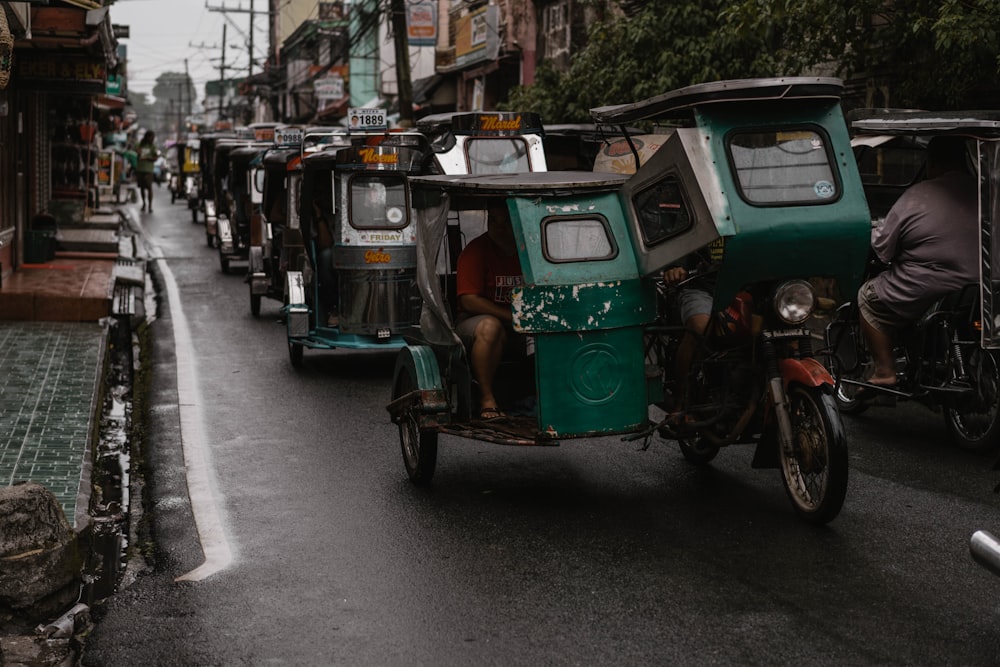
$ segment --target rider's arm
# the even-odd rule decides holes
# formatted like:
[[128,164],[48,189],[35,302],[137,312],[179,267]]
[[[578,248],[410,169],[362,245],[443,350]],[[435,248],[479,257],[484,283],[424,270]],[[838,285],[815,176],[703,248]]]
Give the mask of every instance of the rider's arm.
[[891,263],[897,255],[904,223],[907,218],[907,198],[905,192],[902,198],[895,204],[886,216],[882,223],[872,228],[871,239],[871,249],[877,259],[885,264]]

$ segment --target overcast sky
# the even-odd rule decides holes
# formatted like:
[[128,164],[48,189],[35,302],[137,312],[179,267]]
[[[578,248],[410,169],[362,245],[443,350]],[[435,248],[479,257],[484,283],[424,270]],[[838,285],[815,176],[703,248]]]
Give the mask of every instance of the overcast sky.
[[[223,25],[229,23],[226,32],[226,65],[241,68],[227,71],[227,77],[245,76],[247,72],[247,44],[249,40],[250,0],[117,0],[110,7],[111,23],[129,25],[130,37],[118,41],[126,45],[128,58],[128,84],[130,90],[151,93],[157,77],[165,71],[184,73],[186,58],[188,71],[194,83],[199,100],[204,99],[205,82],[220,79]],[[267,0],[253,0],[254,11],[259,12],[255,20],[254,45],[259,60],[266,54],[267,26],[263,12],[267,7]],[[211,11],[220,8],[245,11]],[[255,72],[261,68],[255,65]]]

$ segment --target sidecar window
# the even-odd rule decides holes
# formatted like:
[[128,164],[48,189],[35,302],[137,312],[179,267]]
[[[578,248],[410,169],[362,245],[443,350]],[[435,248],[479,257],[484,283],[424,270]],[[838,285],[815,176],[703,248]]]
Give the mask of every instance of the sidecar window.
[[409,210],[406,185],[402,176],[391,174],[357,174],[350,179],[350,204],[349,219],[352,226],[357,229],[401,229],[409,223]]
[[469,165],[470,174],[498,174],[527,172],[531,170],[527,144],[522,138],[514,138],[486,137],[488,138],[468,138],[465,147]]
[[632,202],[635,209],[644,244],[648,246],[654,246],[689,229],[692,225],[692,221],[680,181],[675,174],[667,177],[636,193],[633,197]]
[[735,173],[741,196],[751,204],[763,205],[818,204],[832,203],[840,196],[840,189],[828,150],[829,142],[817,129],[794,129],[750,131],[733,133],[728,139],[729,156]]
[[548,218],[542,221],[542,241],[543,255],[549,262],[556,263],[607,260],[617,256],[617,249],[607,221],[602,215]]
[[863,184],[907,187],[915,183],[922,172],[926,159],[926,148],[912,144],[900,146],[890,144],[876,147],[861,146],[855,149],[855,154]]

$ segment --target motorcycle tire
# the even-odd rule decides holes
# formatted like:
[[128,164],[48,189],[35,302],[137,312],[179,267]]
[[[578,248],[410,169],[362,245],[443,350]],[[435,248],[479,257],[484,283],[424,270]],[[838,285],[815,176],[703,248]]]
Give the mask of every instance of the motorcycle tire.
[[789,452],[779,445],[780,469],[785,490],[797,514],[802,518],[814,524],[826,524],[838,515],[846,497],[849,465],[845,431],[834,398],[823,387],[807,387],[792,385],[788,392],[788,407],[792,428],[792,444]]
[[972,389],[972,397],[956,401],[951,405],[946,406],[943,412],[946,426],[950,436],[958,446],[966,450],[979,453],[988,453],[995,449],[1000,438],[1000,360],[996,351],[982,349],[977,345],[964,345],[963,350],[963,360],[967,376]]

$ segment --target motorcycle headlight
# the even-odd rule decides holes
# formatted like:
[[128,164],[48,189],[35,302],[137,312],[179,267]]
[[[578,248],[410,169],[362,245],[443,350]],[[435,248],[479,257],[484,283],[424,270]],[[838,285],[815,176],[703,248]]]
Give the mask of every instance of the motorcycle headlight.
[[813,313],[815,302],[815,297],[812,287],[807,281],[793,280],[782,284],[776,289],[773,303],[776,314],[782,321],[790,325],[797,325],[802,323]]

